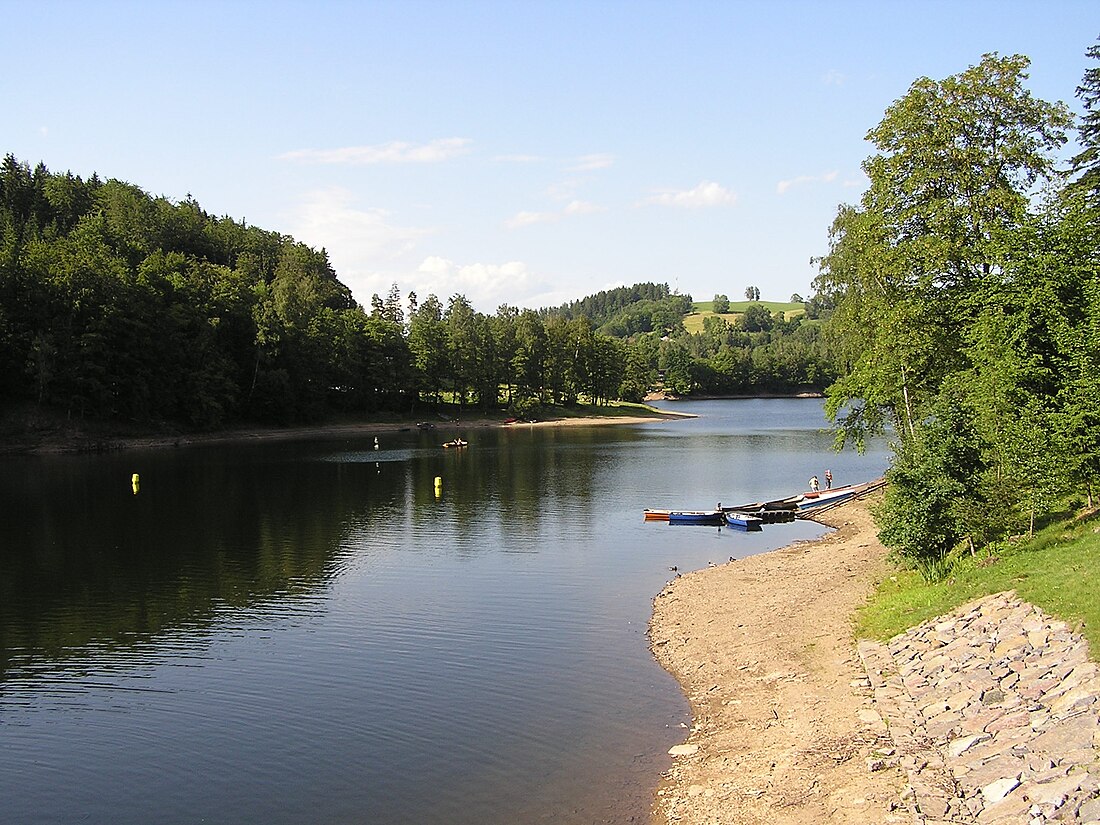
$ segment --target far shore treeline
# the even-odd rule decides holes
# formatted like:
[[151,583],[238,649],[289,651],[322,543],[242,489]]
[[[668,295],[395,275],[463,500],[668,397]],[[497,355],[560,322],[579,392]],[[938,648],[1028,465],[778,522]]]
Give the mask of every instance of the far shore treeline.
[[[824,392],[840,445],[887,432],[895,450],[884,503],[877,514],[882,541],[930,579],[950,569],[952,554],[996,547],[1012,535],[1077,504],[1094,508],[1100,464],[1100,67],[1089,67],[1075,93],[1085,110],[1078,123],[1065,104],[1038,100],[1026,89],[1028,58],[993,54],[943,81],[920,77],[866,136],[875,151],[862,165],[870,183],[857,205],[840,205],[809,302],[766,306],[751,285],[741,312],[728,313],[729,299],[718,293],[708,309],[656,282],[614,289],[555,308],[476,311],[465,297],[390,293],[360,307],[332,268],[326,252],[231,218],[211,216],[191,197],[177,204],[124,182],[50,171],[7,155],[0,169],[0,411],[49,410],[69,418],[199,430],[251,423],[285,424],[420,413],[443,403],[532,417],[545,405],[639,400],[656,387],[680,396]],[[1075,131],[1079,152],[1065,151]],[[1100,60],[1100,45],[1085,53]]]
[[603,292],[554,309],[499,308],[493,316],[475,311],[465,296],[401,295],[397,286],[360,307],[321,250],[229,217],[213,217],[192,198],[176,203],[119,180],[54,172],[7,155],[0,172],[0,405],[53,411],[69,420],[118,422],[207,430],[229,425],[319,423],[337,416],[413,415],[441,402],[530,416],[544,405],[638,401],[659,384],[675,394],[821,391],[837,375],[816,323],[756,306],[753,313],[707,317],[702,332],[687,334],[683,318],[692,311],[692,296],[673,294],[665,284],[642,284]]

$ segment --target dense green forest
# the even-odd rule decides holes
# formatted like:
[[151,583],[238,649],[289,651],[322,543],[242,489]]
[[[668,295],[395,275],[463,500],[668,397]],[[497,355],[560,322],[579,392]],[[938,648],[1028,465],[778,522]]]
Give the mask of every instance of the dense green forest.
[[[1092,507],[1100,472],[1100,134],[1100,69],[1090,68],[1076,92],[1086,111],[1078,132],[1081,151],[1068,161],[1063,151],[1075,122],[1066,104],[1039,101],[1025,87],[1028,58],[990,54],[965,71],[941,81],[919,78],[867,136],[876,151],[862,165],[871,183],[858,204],[840,206],[815,286],[834,308],[825,332],[842,361],[843,372],[828,390],[827,406],[842,439],[860,444],[867,435],[888,431],[895,442],[895,456],[880,517],[881,539],[931,579],[944,573],[953,554],[993,546],[1074,501]],[[1100,47],[1092,46],[1087,56],[1100,60]]]
[[280,234],[208,213],[192,198],[176,203],[119,180],[52,172],[7,155],[0,169],[0,402],[56,410],[73,419],[173,424],[188,429],[210,429],[241,422],[291,423],[324,421],[334,416],[413,415],[426,405],[447,402],[526,414],[544,405],[641,399],[662,381],[676,394],[824,388],[830,374],[819,337],[775,322],[766,311],[744,330],[723,321],[701,335],[686,335],[682,321],[693,300],[652,282],[605,292],[555,309],[531,310],[502,306],[491,316],[476,312],[465,296],[402,296],[396,287],[360,307],[332,268],[326,254]]

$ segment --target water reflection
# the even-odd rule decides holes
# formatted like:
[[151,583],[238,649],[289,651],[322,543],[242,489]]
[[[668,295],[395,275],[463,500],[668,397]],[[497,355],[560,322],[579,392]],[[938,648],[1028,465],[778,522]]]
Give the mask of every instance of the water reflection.
[[[813,524],[776,525],[754,534],[643,523],[644,507],[696,507],[789,494],[829,463],[839,484],[880,474],[885,457],[831,456],[816,402],[773,402],[763,405],[697,404],[705,418],[632,427],[485,430],[468,433],[470,449],[443,450],[438,435],[416,431],[373,439],[4,461],[0,572],[0,821],[222,822],[265,821],[502,823],[540,819],[569,823],[647,815],[651,789],[687,714],[676,684],[648,656],[645,635],[651,600],[674,566],[687,570],[821,533]],[[138,496],[129,486],[133,471],[142,474]]]

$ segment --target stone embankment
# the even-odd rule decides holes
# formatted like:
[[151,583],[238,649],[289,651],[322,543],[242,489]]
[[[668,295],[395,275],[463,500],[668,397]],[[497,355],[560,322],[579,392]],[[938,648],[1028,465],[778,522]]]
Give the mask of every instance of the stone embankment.
[[908,775],[907,801],[917,823],[1100,823],[1100,668],[1088,660],[1086,641],[1068,627],[1007,592],[969,603],[951,615],[925,623],[882,644],[864,641],[858,646],[869,680],[864,686],[873,692],[875,710],[865,709],[860,718],[888,729],[893,746],[871,756],[867,765],[872,771],[896,764]]

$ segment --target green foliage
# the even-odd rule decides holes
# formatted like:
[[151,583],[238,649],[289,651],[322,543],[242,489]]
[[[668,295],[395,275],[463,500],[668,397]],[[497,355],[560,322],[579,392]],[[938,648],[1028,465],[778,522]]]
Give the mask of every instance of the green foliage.
[[968,520],[988,504],[980,498],[980,488],[976,483],[984,468],[981,442],[973,423],[973,413],[958,396],[946,395],[939,400],[934,412],[915,437],[900,443],[892,466],[886,475],[888,486],[883,501],[876,514],[880,526],[879,537],[885,545],[892,548],[930,580],[940,577],[947,554],[969,533],[971,537],[982,528]]
[[1022,598],[1069,623],[1087,636],[1094,657],[1100,654],[1100,529],[1094,516],[1084,519],[1056,519],[1030,539],[1017,538],[997,542],[975,556],[966,555],[946,560],[947,571],[931,584],[918,574],[901,571],[881,582],[873,598],[858,612],[857,636],[886,639],[926,620],[947,613],[968,602],[986,595],[1013,590]]
[[1082,485],[1090,501],[1097,478],[1100,420],[1094,410],[1100,379],[1100,239],[1096,210],[1085,187],[1051,188],[1042,201],[1035,196],[1037,183],[1058,184],[1054,158],[1072,121],[1064,105],[1035,100],[1025,88],[1027,58],[985,55],[980,64],[940,82],[920,78],[868,135],[878,151],[863,164],[871,183],[859,206],[841,206],[831,230],[829,254],[819,261],[818,295],[834,309],[825,330],[844,370],[829,388],[826,410],[835,423],[839,443],[860,446],[870,433],[892,432],[896,442],[889,489],[878,513],[881,539],[927,579],[942,576],[957,545],[975,550],[1019,530],[1031,531],[1070,489]]
[[[1085,110],[1079,129],[1078,143],[1084,148],[1071,159],[1070,175],[1077,176],[1072,186],[1084,191],[1095,202],[1100,196],[1100,66],[1093,66],[1086,70],[1081,84],[1076,90],[1076,96],[1081,100]],[[1100,60],[1100,45],[1094,45],[1087,50],[1086,55],[1093,60]]]

